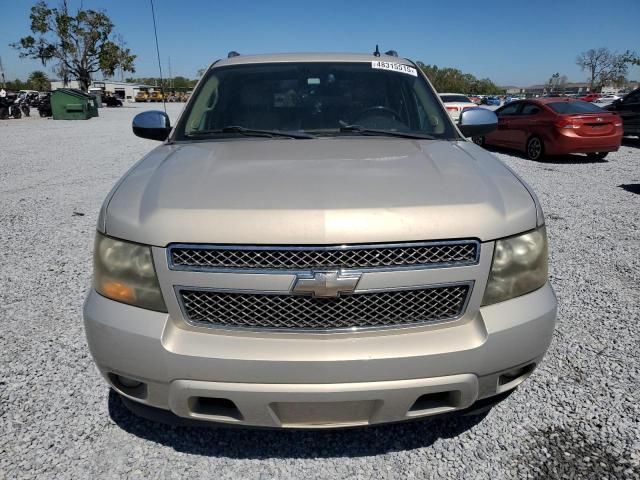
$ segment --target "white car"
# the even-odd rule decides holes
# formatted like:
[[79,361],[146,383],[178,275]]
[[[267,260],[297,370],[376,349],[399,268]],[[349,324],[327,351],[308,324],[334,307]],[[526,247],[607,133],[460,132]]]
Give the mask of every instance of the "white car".
[[615,94],[608,94],[610,95],[606,95],[602,96],[595,100],[595,103],[610,103],[623,97],[620,96]]
[[452,119],[457,122],[459,118],[462,111],[468,108],[472,108],[478,106],[473,102],[466,96],[462,94],[452,93],[443,93],[439,95],[441,99],[444,104],[447,111]]

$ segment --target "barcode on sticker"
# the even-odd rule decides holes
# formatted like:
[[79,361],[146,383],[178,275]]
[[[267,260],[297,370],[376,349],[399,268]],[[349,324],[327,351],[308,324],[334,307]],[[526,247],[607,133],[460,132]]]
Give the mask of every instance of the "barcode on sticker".
[[408,74],[413,76],[417,76],[417,70],[413,67],[406,65],[398,63],[381,61],[372,61],[372,68],[388,70]]

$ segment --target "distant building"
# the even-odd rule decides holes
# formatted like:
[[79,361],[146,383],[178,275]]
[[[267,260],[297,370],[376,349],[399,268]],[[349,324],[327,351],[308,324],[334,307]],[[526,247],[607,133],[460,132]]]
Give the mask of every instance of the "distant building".
[[636,79],[635,81],[628,81],[622,85],[616,86],[612,85],[604,86],[601,93],[605,95],[614,94],[622,94],[627,93],[639,87],[639,83]]
[[519,87],[515,86],[502,86],[498,89],[504,90],[507,95],[519,94],[523,93],[523,89]]
[[[139,84],[135,83],[112,81],[106,80],[104,81],[93,81],[89,89],[91,91],[101,91],[109,93],[122,99],[122,100],[133,101],[136,95],[139,91],[153,91],[154,87],[150,85]],[[79,81],[69,81],[66,85],[61,81],[51,81],[51,89],[54,90],[61,88],[71,88],[80,89]]]
[[603,86],[601,90],[601,93],[604,95],[608,95],[617,94],[619,90],[619,88],[620,87],[608,85],[610,86]]
[[[589,92],[589,84],[584,82],[569,82],[554,90],[553,93],[566,94],[585,94]],[[539,85],[533,85],[523,89],[524,93],[529,96],[544,95],[551,93],[551,89],[548,84],[541,84]]]
[[[524,94],[528,97],[533,97],[546,95],[551,93],[571,95],[584,95],[590,92],[590,84],[587,82],[569,82],[554,90],[552,92],[548,84],[544,84],[532,85],[528,87],[506,86],[498,87],[508,95],[520,95]],[[599,92],[603,95],[625,93],[629,92],[640,86],[640,81],[636,80],[631,80],[620,86],[606,86],[601,88]],[[593,89],[598,91],[599,89]]]
[[589,83],[583,82],[570,82],[566,84],[565,83],[562,93],[569,94],[585,94],[589,92],[590,88]]

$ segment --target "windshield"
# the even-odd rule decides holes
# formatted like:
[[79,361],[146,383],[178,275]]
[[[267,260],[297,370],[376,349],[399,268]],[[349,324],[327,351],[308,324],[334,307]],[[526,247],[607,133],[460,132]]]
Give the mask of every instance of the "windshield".
[[596,113],[604,113],[603,109],[591,103],[582,101],[575,101],[571,102],[558,102],[548,103],[547,105],[551,108],[557,113],[562,114]]
[[[403,132],[443,139],[459,138],[454,128],[426,81],[412,68],[389,70],[373,65],[385,62],[332,63],[287,63],[251,64],[213,68],[200,84],[176,129],[176,140],[228,137],[248,134],[248,130],[309,133],[315,136],[334,135],[356,135],[364,133],[362,129],[348,128],[353,126],[394,132]],[[381,133],[368,131],[374,135]]]

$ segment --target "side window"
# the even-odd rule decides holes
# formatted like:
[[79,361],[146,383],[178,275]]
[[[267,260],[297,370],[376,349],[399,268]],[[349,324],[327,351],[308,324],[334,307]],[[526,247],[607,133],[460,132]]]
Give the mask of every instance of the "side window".
[[628,95],[624,101],[625,104],[635,104],[640,103],[640,90],[637,91],[632,93]]
[[498,112],[498,117],[502,117],[511,116],[517,115],[517,113],[520,107],[520,104],[515,104],[511,105],[508,105]]
[[537,105],[528,103],[529,104],[525,104],[521,112],[521,115],[533,115],[537,114],[541,111],[539,107]]

